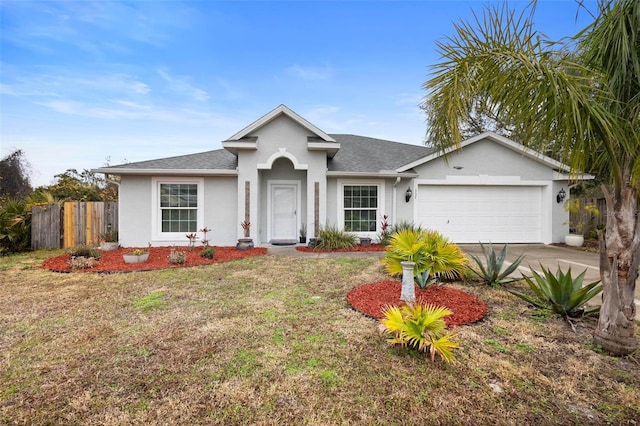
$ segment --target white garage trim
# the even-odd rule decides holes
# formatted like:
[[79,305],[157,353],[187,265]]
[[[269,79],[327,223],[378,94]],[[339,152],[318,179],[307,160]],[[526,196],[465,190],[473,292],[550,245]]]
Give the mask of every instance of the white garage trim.
[[[444,180],[435,180],[431,179],[415,181],[413,189],[415,196],[413,216],[417,224],[422,222],[420,207],[426,205],[421,193],[430,186],[436,191],[448,190],[452,193],[458,192],[455,197],[464,196],[464,190],[471,191],[475,188],[485,188],[492,187],[499,193],[505,194],[507,201],[508,188],[512,190],[519,187],[529,194],[539,198],[539,202],[529,205],[537,210],[537,222],[531,217],[522,219],[531,227],[535,225],[538,230],[536,235],[531,231],[527,237],[521,235],[509,242],[541,242],[547,244],[552,243],[552,231],[551,227],[552,219],[552,181],[521,181],[519,177],[487,176],[454,177],[448,177]],[[474,243],[478,240],[472,241],[476,237],[472,234],[467,240],[463,237],[453,238],[459,242],[469,242]],[[484,238],[497,242],[501,238],[494,238],[486,234]],[[507,204],[506,208],[515,208],[514,205]],[[539,193],[535,194],[534,188],[539,188]],[[431,222],[432,227],[437,227],[437,223]]]

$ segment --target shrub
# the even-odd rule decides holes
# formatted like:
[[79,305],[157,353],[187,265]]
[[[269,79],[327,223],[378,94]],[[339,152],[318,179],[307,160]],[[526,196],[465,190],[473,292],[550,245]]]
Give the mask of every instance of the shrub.
[[387,341],[391,344],[398,344],[404,347],[408,346],[429,354],[433,362],[437,353],[446,363],[455,362],[453,351],[460,344],[451,340],[457,333],[445,334],[446,322],[442,319],[453,312],[445,308],[432,305],[424,305],[416,304],[399,307],[391,306],[386,308],[383,313],[384,317],[381,321],[380,327],[381,331],[391,335]]
[[91,268],[95,266],[95,263],[96,259],[92,257],[89,257],[80,256],[76,257],[71,257],[70,261],[70,265],[72,269],[82,269]]
[[168,257],[168,260],[170,264],[184,264],[186,261],[186,253],[182,251],[179,251],[172,247],[170,253]]
[[501,272],[507,253],[507,244],[505,244],[497,257],[491,242],[487,250],[484,245],[480,243],[485,260],[485,264],[480,260],[478,256],[472,255],[471,256],[481,272],[479,272],[474,269],[468,269],[473,273],[478,276],[481,280],[494,287],[516,280],[515,279],[507,277],[516,270],[524,258],[524,255],[519,256],[511,265]]
[[201,250],[200,256],[208,259],[213,259],[215,255],[215,251],[214,248],[206,246],[202,251]]
[[[447,277],[462,275],[467,261],[466,257],[460,248],[436,231],[406,228],[392,235],[390,244],[387,248],[385,256],[382,261],[386,266],[387,271],[392,275],[402,275],[401,261],[408,261],[415,262],[414,277],[421,275],[421,282],[427,283],[432,280],[428,277],[441,276]],[[423,274],[428,271],[427,276]]]
[[320,240],[316,247],[323,249],[333,249],[350,248],[356,246],[356,240],[355,236],[339,229],[334,225],[329,225],[319,230],[318,240]]
[[93,247],[86,245],[78,245],[71,248],[69,252],[72,258],[77,257],[93,258],[99,260],[102,255],[101,251]]
[[380,225],[380,231],[378,235],[379,243],[384,246],[389,245],[391,236],[392,229],[388,221],[388,215],[384,214],[382,218]]
[[420,232],[424,231],[424,230],[420,225],[416,225],[412,222],[404,220],[397,222],[392,228],[391,235],[391,236],[402,231],[408,230],[419,233]]
[[566,274],[558,267],[557,271],[555,275],[541,265],[540,266],[543,272],[542,276],[533,270],[533,274],[535,281],[526,276],[522,276],[534,295],[533,297],[508,288],[509,292],[535,306],[539,308],[549,308],[555,313],[571,317],[597,312],[600,307],[596,306],[589,308],[582,308],[586,303],[601,292],[603,287],[599,280],[591,283],[583,287],[582,283],[587,270],[583,271],[577,278],[573,279],[571,273],[571,268],[569,268]]
[[100,241],[109,242],[118,242],[118,231],[114,230],[110,230],[99,234],[99,237]]
[[0,247],[5,253],[29,251],[31,244],[31,207],[26,200],[10,198],[10,199],[0,202]]

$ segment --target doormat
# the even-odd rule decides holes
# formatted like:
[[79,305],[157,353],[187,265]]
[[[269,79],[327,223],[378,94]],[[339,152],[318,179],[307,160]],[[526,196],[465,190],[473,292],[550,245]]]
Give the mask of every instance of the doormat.
[[297,242],[297,240],[291,239],[280,239],[276,240],[272,240],[271,239],[270,244],[278,246],[282,246],[295,245]]

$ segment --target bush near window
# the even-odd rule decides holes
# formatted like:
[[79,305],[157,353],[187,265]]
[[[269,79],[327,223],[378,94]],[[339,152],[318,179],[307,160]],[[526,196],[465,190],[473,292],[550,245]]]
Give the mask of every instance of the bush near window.
[[200,254],[200,256],[208,259],[213,259],[215,255],[215,249],[211,247],[207,246],[208,247],[203,248]]
[[350,248],[356,246],[356,237],[352,234],[350,234],[341,230],[335,225],[328,225],[319,230],[318,238],[320,241],[316,247],[322,249],[333,249]]

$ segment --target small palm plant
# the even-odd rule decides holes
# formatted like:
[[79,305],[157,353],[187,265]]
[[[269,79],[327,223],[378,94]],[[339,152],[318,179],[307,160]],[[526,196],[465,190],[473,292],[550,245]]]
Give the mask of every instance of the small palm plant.
[[446,308],[428,304],[424,306],[419,304],[401,306],[388,306],[383,312],[384,316],[380,324],[380,330],[387,334],[391,334],[387,341],[393,345],[397,344],[404,347],[408,346],[429,354],[433,362],[437,354],[447,363],[455,362],[453,350],[459,347],[459,343],[450,340],[458,333],[445,333],[446,324],[443,318],[453,313]]
[[549,270],[540,265],[543,275],[533,271],[534,280],[523,275],[525,281],[534,294],[533,297],[508,288],[509,292],[535,306],[539,308],[550,308],[556,313],[569,318],[596,312],[601,308],[598,306],[583,308],[586,303],[601,292],[603,287],[599,280],[583,286],[583,282],[586,270],[574,279],[571,273],[571,268],[565,273],[558,267],[555,275]]
[[493,287],[497,287],[503,284],[515,281],[515,279],[508,276],[518,268],[524,258],[524,254],[520,256],[503,271],[502,270],[506,258],[507,250],[507,244],[505,244],[497,256],[491,242],[488,249],[481,243],[480,244],[485,260],[484,264],[477,255],[471,255],[471,257],[478,267],[480,272],[473,269],[469,269],[482,280]]
[[[402,261],[410,261],[415,263],[414,276],[423,275],[420,281],[431,282],[428,276],[442,275],[459,275],[463,273],[467,261],[466,257],[460,248],[436,231],[406,228],[399,231],[391,236],[391,241],[382,260],[386,267],[387,272],[392,275],[402,275]],[[427,277],[423,276],[427,271]]]

